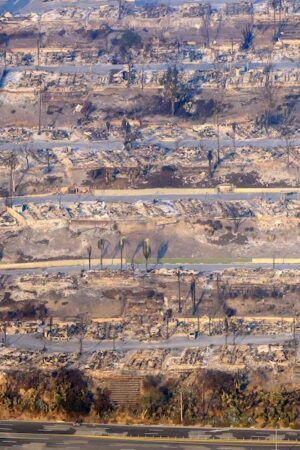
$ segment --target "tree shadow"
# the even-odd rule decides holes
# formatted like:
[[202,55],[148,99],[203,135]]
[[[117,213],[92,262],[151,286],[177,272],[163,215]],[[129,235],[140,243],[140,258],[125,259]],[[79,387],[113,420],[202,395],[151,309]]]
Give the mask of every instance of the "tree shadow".
[[131,260],[131,264],[134,265],[134,260],[136,256],[140,251],[143,247],[143,240],[139,241],[133,254],[132,255]]
[[160,245],[157,251],[157,264],[159,264],[161,260],[166,254],[168,250],[169,243],[167,242],[165,242]]

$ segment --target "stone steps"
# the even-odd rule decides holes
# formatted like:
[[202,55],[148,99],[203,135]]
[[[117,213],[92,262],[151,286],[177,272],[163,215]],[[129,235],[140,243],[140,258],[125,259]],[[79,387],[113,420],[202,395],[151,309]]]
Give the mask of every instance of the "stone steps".
[[108,388],[110,392],[110,397],[112,401],[119,405],[132,404],[136,404],[141,393],[141,383],[142,377],[130,377],[124,376],[122,377],[115,377],[110,380],[108,384]]

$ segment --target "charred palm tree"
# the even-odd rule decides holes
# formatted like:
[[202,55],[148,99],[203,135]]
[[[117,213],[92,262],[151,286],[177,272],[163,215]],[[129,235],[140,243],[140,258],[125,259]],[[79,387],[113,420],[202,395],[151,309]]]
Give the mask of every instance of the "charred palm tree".
[[150,242],[148,238],[146,238],[143,242],[143,254],[145,258],[145,266],[147,272],[148,270],[148,261],[151,255],[151,251]]
[[89,270],[91,270],[91,264],[92,250],[92,246],[90,245],[87,246],[88,262],[89,266]]
[[123,269],[123,253],[125,245],[125,243],[126,241],[124,236],[121,236],[119,240],[120,257],[121,261],[120,268],[121,272]]

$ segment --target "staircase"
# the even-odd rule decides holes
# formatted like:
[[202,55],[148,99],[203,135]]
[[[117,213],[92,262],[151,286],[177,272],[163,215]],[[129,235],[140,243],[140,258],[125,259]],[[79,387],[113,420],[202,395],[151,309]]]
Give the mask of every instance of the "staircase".
[[121,376],[111,378],[106,385],[110,392],[110,397],[112,401],[118,405],[126,405],[130,404],[132,405],[136,404],[141,393],[142,377]]

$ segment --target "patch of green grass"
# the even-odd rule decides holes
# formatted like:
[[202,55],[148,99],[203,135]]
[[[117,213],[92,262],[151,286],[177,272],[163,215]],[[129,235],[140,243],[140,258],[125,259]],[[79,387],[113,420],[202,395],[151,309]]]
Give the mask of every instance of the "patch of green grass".
[[[157,260],[156,258],[150,258],[149,264],[176,264],[180,265],[181,264],[219,264],[242,263],[251,263],[253,259],[249,258],[229,258],[223,257],[225,258],[162,258]],[[144,264],[145,260],[141,258],[135,259],[135,263],[140,264]]]

